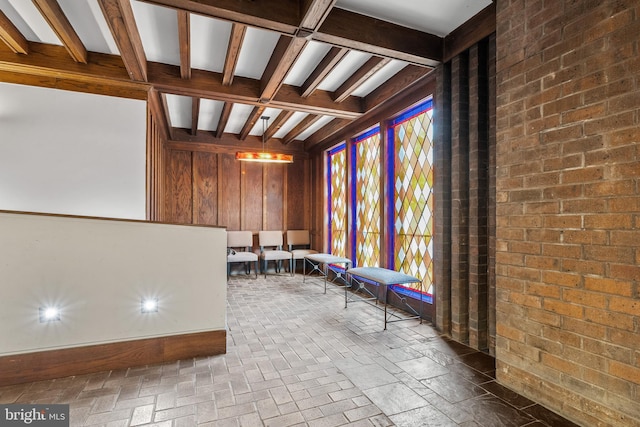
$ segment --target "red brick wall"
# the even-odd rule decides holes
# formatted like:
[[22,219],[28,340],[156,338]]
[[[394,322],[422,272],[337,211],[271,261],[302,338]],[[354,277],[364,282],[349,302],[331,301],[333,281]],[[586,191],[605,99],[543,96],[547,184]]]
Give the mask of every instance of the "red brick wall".
[[456,340],[481,350],[494,352],[495,330],[494,302],[495,298],[494,260],[495,246],[495,107],[495,37],[491,36],[474,45],[437,69],[434,117],[436,218],[434,248],[436,299],[436,327]]
[[636,0],[497,0],[497,124],[496,219],[497,377],[502,383],[584,425],[640,425],[640,2]]

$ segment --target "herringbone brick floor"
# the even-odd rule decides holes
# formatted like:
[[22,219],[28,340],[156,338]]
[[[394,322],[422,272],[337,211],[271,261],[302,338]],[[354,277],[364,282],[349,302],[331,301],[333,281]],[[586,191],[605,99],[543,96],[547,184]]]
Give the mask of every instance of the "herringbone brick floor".
[[304,284],[301,276],[272,275],[265,278],[231,277],[228,286],[228,337],[227,354],[154,366],[107,372],[0,388],[0,403],[70,403],[72,426],[272,426],[276,427],[389,426],[574,426],[570,422],[494,382],[494,360],[489,356],[452,341],[441,335],[428,324],[413,320],[391,324],[384,332],[382,312],[363,303],[344,308],[344,295],[339,287],[332,285],[325,296],[319,278],[308,279]]

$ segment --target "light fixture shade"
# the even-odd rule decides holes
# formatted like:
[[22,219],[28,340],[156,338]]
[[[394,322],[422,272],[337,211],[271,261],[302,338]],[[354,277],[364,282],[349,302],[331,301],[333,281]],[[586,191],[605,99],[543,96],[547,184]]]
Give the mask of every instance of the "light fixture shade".
[[236,155],[237,160],[253,162],[268,163],[293,163],[293,155],[288,154],[274,153],[268,152],[266,149],[266,134],[269,117],[267,116],[260,116],[263,124],[262,143],[262,152],[237,152]]
[[236,152],[236,160],[246,161],[268,163],[293,163],[293,155],[287,154],[278,153],[262,152]]

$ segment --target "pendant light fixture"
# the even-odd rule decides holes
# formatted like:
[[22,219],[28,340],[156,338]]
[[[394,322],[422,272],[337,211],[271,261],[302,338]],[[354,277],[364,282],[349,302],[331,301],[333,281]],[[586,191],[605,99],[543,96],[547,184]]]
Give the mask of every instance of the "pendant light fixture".
[[262,144],[262,152],[236,152],[236,160],[265,163],[293,163],[293,155],[289,154],[271,153],[266,151],[266,130],[269,118],[268,116],[260,116],[263,123]]

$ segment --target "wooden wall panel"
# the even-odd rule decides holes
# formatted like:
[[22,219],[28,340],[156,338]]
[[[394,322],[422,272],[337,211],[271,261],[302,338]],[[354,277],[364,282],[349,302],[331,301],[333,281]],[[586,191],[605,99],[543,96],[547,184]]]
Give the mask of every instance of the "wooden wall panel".
[[158,152],[164,160],[159,164],[164,166],[163,201],[164,221],[178,223],[191,223],[223,226],[230,230],[249,230],[255,232],[264,230],[311,229],[313,244],[316,239],[321,246],[321,236],[314,237],[318,232],[313,226],[311,211],[317,191],[311,191],[312,174],[311,167],[312,163],[309,159],[299,158],[292,164],[274,164],[266,165],[236,161],[234,153],[164,149]]
[[169,161],[167,175],[168,189],[168,210],[170,213],[169,221],[177,223],[192,223],[192,157],[192,153],[187,151],[169,151]]
[[218,206],[219,210],[218,215],[218,225],[222,226],[226,226],[228,230],[241,230],[240,212],[241,210],[241,169],[240,162],[236,161],[234,155],[228,154],[218,154],[219,163],[218,174],[218,197],[219,201]]
[[282,205],[286,202],[285,196],[286,186],[284,185],[286,172],[285,169],[290,165],[274,164],[269,164],[264,166],[264,173],[263,177],[264,181],[263,197],[263,201],[265,208],[263,211],[263,230],[283,230],[286,214],[286,205]]
[[263,229],[263,165],[256,163],[245,163],[241,163],[241,205],[240,209],[241,225],[241,230],[250,230],[255,231]]
[[198,224],[217,225],[218,221],[218,212],[217,183],[218,177],[217,168],[218,162],[217,155],[213,153],[199,152],[193,152],[193,223]]
[[121,369],[158,364],[184,359],[222,354],[226,354],[226,330],[214,331],[159,337],[129,341],[41,351],[0,357],[0,381],[2,386],[67,377],[73,375],[84,375],[96,372]]
[[310,179],[309,160],[304,160],[287,166],[287,173],[286,177],[287,181],[287,206],[292,208],[289,212],[295,209],[295,214],[286,216],[286,229],[310,229],[310,212],[311,198],[314,193],[306,191],[309,187]]
[[319,153],[309,161],[310,177],[310,181],[309,185],[310,191],[305,190],[307,197],[311,200],[314,207],[311,211],[310,216],[310,224],[312,243],[312,248],[321,252],[328,252],[327,235],[327,225],[324,218],[325,209],[324,186],[325,181],[324,170],[324,165],[325,157],[323,153]]
[[161,221],[165,220],[164,213],[164,181],[163,177],[164,171],[164,161],[165,157],[164,140],[159,122],[152,108],[148,108],[147,113],[147,127],[146,154],[147,158],[146,167],[146,219],[153,221]]

